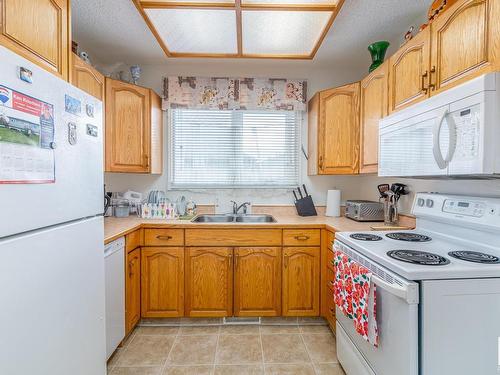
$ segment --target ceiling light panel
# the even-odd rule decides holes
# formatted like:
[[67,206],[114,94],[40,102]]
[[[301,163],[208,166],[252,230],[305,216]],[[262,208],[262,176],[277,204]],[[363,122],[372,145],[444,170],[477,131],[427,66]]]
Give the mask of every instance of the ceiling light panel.
[[243,5],[256,5],[254,4],[271,6],[278,5],[292,5],[313,6],[328,6],[335,7],[339,4],[339,0],[241,0]]
[[249,55],[310,55],[321,36],[330,19],[333,15],[333,11],[279,11],[275,10],[267,11],[261,11],[250,10],[242,12],[243,53]]
[[237,49],[236,14],[234,10],[198,9],[167,8],[159,9],[145,8],[145,11],[157,32],[166,45],[170,52],[175,53],[200,54],[237,54]]

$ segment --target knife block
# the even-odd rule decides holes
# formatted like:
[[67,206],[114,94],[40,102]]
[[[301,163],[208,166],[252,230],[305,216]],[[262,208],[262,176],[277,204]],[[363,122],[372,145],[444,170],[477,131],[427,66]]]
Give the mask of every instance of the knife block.
[[302,198],[295,201],[295,205],[298,215],[303,217],[310,216],[317,216],[317,212],[314,205],[312,198],[309,194],[308,196]]

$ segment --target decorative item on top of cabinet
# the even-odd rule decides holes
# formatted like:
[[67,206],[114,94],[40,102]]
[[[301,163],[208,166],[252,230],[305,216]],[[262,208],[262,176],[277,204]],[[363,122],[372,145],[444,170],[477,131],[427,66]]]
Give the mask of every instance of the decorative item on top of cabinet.
[[70,7],[69,0],[0,0],[0,44],[10,49],[21,56],[68,81],[69,72],[70,36]]
[[384,61],[387,50],[390,45],[391,44],[387,41],[378,41],[368,46],[368,50],[370,53],[372,59],[372,63],[369,68],[369,72],[371,72],[380,66]]
[[282,316],[319,316],[320,302],[320,247],[283,247],[283,288],[282,311]]
[[240,247],[234,249],[234,316],[279,316],[281,313],[281,247]]
[[186,316],[193,317],[222,317],[231,316],[233,312],[233,248],[227,247],[187,247],[185,251],[185,285],[186,295],[185,310]]
[[378,138],[379,120],[387,115],[388,65],[387,61],[361,81],[361,95],[360,118],[360,160],[359,173],[377,173],[378,169]]
[[428,83],[429,85],[430,33],[430,28],[428,27],[419,33],[395,53],[389,60],[389,97],[388,101],[389,109],[389,113],[391,113],[423,100],[429,96]]
[[139,321],[141,317],[141,249],[140,247],[126,253],[125,298],[125,307],[126,335],[128,335]]
[[359,101],[360,83],[351,84],[319,92],[315,94],[309,102],[308,140],[309,145],[308,175],[346,174],[357,174],[359,169]]
[[497,70],[500,66],[500,2],[496,0],[462,0],[446,8],[446,12],[440,15],[431,25],[431,42],[432,48],[430,66],[431,75],[430,94],[434,95],[482,74]]
[[104,101],[105,89],[105,79],[103,75],[93,67],[76,55],[72,53],[71,56],[72,61],[71,84],[102,101]]
[[184,248],[180,247],[142,247],[141,270],[141,285],[142,317],[180,317],[184,315]]
[[149,173],[162,173],[162,122],[161,99],[156,93],[149,89],[119,81],[106,78],[106,135],[105,168],[106,172]]

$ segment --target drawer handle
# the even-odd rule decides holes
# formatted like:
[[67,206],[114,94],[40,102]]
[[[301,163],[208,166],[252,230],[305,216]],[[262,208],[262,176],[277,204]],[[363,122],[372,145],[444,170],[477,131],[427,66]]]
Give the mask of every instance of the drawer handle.
[[169,235],[157,235],[156,238],[160,240],[167,240],[167,241],[172,239],[173,237]]
[[311,236],[301,235],[297,235],[299,236],[295,236],[294,238],[299,241],[305,241],[311,238],[309,237]]

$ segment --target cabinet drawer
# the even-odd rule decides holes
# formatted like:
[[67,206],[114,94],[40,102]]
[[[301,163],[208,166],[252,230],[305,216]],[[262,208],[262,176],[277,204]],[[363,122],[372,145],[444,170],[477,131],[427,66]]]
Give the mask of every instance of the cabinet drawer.
[[280,246],[282,242],[281,239],[281,229],[186,229],[186,246],[264,246]]
[[283,244],[286,246],[320,246],[320,229],[283,229]]
[[330,249],[334,248],[333,247],[333,242],[335,237],[335,233],[333,232],[327,231],[326,234],[326,239],[327,247]]
[[145,229],[144,232],[145,241],[144,239],[145,246],[184,246],[184,229]]
[[143,233],[142,229],[138,229],[126,235],[125,239],[126,247],[126,251],[127,253],[137,248],[138,247],[142,246],[143,240]]

